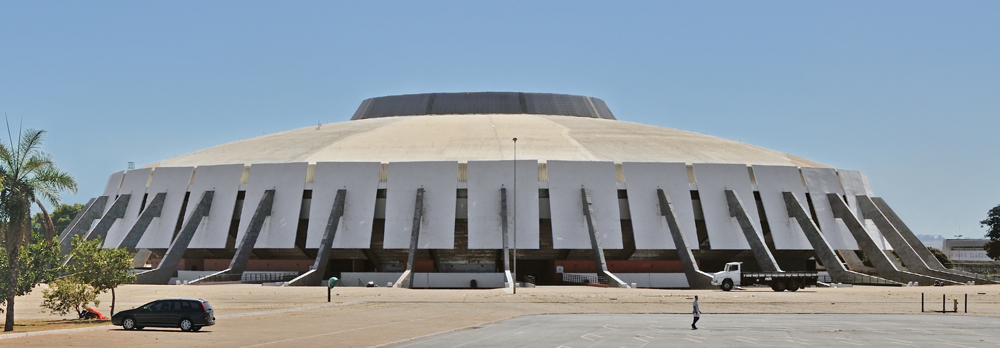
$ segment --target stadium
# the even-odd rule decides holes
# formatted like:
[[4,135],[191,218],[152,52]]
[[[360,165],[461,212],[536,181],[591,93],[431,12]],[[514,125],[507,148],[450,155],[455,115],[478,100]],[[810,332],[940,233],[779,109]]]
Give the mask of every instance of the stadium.
[[138,282],[153,284],[272,281],[292,285],[316,285],[333,276],[348,286],[372,284],[417,288],[501,288],[517,283],[549,285],[591,283],[619,287],[668,288],[710,288],[708,273],[721,270],[727,262],[744,262],[744,268],[763,271],[820,271],[824,282],[863,284],[957,284],[977,280],[970,275],[945,268],[916,238],[885,201],[874,194],[865,175],[859,171],[833,168],[817,162],[749,144],[691,132],[618,120],[603,100],[592,97],[542,93],[482,92],[399,95],[365,99],[349,121],[323,124],[236,141],[168,159],[141,168],[111,174],[103,195],[93,198],[60,237],[65,247],[74,235],[103,239],[105,247],[123,247],[137,251]]

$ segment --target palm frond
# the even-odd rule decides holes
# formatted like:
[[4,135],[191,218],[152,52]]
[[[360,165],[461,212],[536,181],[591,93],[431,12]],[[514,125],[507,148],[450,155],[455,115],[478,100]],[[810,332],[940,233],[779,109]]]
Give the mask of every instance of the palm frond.
[[56,206],[59,202],[60,192],[64,191],[68,191],[74,194],[77,192],[77,184],[74,178],[67,173],[58,169],[53,165],[49,165],[41,168],[33,173],[29,180],[26,180],[28,186],[33,188],[36,196],[41,198]]
[[19,173],[23,172],[23,165],[27,164],[29,157],[41,150],[39,149],[44,141],[44,130],[27,129],[21,133],[16,151],[16,164],[17,166],[15,172]]
[[47,167],[53,167],[54,165],[50,154],[39,151],[36,151],[33,155],[32,153],[23,164],[19,174],[20,177],[27,177],[31,176],[35,173],[43,170]]

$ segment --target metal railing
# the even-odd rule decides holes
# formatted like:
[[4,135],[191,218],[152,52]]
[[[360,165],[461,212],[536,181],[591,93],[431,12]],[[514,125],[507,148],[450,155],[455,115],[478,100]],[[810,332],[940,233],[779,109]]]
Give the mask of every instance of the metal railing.
[[278,282],[287,282],[292,280],[297,277],[298,273],[244,273],[239,280],[243,283],[250,283],[252,284]]
[[1000,281],[1000,265],[996,264],[983,264],[953,263],[945,264],[946,267],[957,271],[961,271],[974,274],[977,279],[981,277],[986,280],[993,281]]
[[297,273],[281,272],[266,272],[255,272],[251,273],[247,272],[242,274],[236,273],[225,273],[217,274],[201,279],[198,284],[216,282],[238,282],[252,284],[258,284],[276,282],[287,282],[295,279],[298,275]]
[[609,279],[605,276],[600,276],[596,274],[565,273],[562,273],[562,280],[564,283],[587,284],[600,284],[609,285]]
[[819,282],[828,283],[842,283],[860,285],[873,285],[896,286],[906,285],[907,281],[900,279],[893,279],[893,277],[886,277],[861,273],[848,273],[848,274],[835,280],[828,274],[820,274],[818,280]]

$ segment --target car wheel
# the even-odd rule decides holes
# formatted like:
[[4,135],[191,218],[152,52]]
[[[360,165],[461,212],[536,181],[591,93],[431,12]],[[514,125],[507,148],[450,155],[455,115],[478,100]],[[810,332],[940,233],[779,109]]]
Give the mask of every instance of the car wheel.
[[720,288],[724,291],[731,291],[733,288],[734,287],[733,282],[731,279],[725,279],[722,284]]
[[124,330],[132,330],[136,328],[135,321],[136,320],[132,317],[125,317],[122,322],[122,326]]
[[180,321],[179,326],[181,330],[187,332],[191,331],[195,327],[194,326],[191,320],[185,318]]
[[197,326],[192,328],[192,331],[197,332],[201,330],[202,328],[203,327]]
[[776,292],[782,292],[787,289],[786,288],[786,283],[782,281],[778,280],[775,280],[772,284],[772,290]]
[[798,282],[796,280],[792,279],[791,281],[790,279],[787,285],[787,290],[793,292],[799,290],[800,286]]

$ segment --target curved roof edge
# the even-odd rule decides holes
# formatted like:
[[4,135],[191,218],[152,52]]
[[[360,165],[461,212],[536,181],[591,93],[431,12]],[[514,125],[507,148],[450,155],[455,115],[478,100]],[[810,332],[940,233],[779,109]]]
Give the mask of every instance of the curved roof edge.
[[468,93],[432,93],[399,95],[370,98],[363,101],[351,119],[353,120],[398,116],[479,114],[527,114],[573,116],[593,118],[616,119],[604,101],[598,98],[574,95],[542,93],[504,92],[472,92]]

